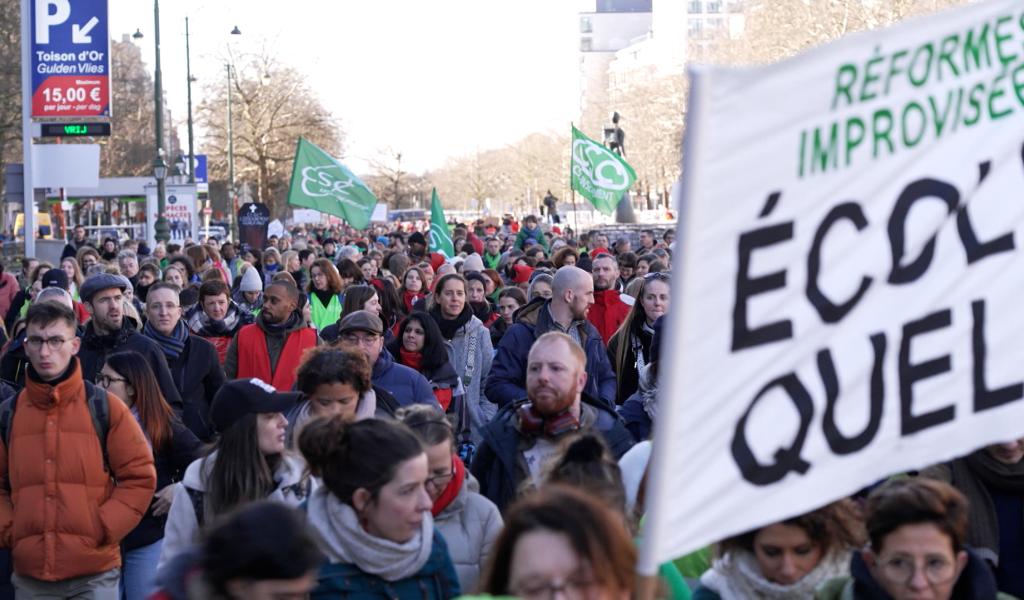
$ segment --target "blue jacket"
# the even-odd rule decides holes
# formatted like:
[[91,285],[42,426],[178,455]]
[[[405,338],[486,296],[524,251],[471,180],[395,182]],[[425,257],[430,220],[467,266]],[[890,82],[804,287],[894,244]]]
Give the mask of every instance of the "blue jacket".
[[[554,323],[548,308],[549,302],[539,298],[520,309],[516,314],[515,321],[504,334],[497,348],[485,389],[485,396],[500,407],[513,403],[527,396],[525,385],[528,354],[535,340],[546,332],[558,330]],[[578,326],[587,361],[585,370],[588,376],[584,394],[603,401],[610,407],[615,406],[616,390],[616,379],[602,339],[594,325],[584,319]]]
[[616,409],[619,415],[623,420],[626,428],[630,431],[637,442],[646,440],[650,438],[653,426],[652,421],[647,413],[644,409],[643,400],[638,392],[633,394],[620,406]]
[[403,365],[396,363],[393,357],[386,349],[382,350],[372,370],[372,384],[381,388],[390,393],[401,407],[416,403],[435,405],[438,404],[428,380],[420,373]]
[[354,564],[339,563],[326,565],[320,569],[318,576],[318,587],[311,593],[311,598],[321,598],[361,600],[377,600],[383,598],[390,598],[406,600],[415,598],[445,600],[459,596],[461,591],[457,575],[443,538],[436,528],[433,533],[431,554],[425,564],[415,576],[393,582],[386,581],[377,576],[363,572]]
[[[496,415],[482,430],[482,439],[471,467],[471,473],[479,481],[480,493],[496,504],[503,512],[516,496],[521,482],[519,463],[519,446],[520,434],[517,428],[516,410],[520,402],[503,405]],[[601,434],[617,460],[634,445],[633,436],[624,426],[616,413],[608,406],[584,395],[581,403],[597,410],[597,418],[594,429]]]

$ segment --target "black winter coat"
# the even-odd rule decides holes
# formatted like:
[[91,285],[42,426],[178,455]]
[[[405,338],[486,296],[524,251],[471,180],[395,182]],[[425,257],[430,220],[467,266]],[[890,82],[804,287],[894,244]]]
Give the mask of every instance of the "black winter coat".
[[125,317],[120,331],[104,336],[97,334],[92,320],[86,325],[78,355],[81,365],[83,379],[91,383],[95,383],[96,377],[104,365],[108,355],[120,351],[135,351],[142,355],[153,369],[159,387],[169,405],[180,416],[183,410],[182,399],[174,383],[163,352],[157,343],[136,331],[130,319]]
[[[157,476],[156,492],[167,486],[181,481],[186,469],[199,455],[202,444],[191,431],[176,419],[172,424],[172,443],[162,451],[154,454],[154,464]],[[154,500],[138,525],[122,540],[122,548],[124,552],[152,544],[163,538],[167,515],[157,517],[153,513]]]
[[197,335],[189,335],[183,352],[178,358],[168,363],[172,379],[183,401],[184,407],[181,420],[201,441],[210,442],[213,438],[213,432],[208,415],[211,403],[216,392],[226,382],[226,377],[213,344]]
[[[470,470],[480,485],[479,493],[491,500],[503,512],[515,498],[521,482],[519,463],[519,446],[520,434],[517,428],[516,410],[521,405],[522,401],[507,404],[499,409],[492,421],[482,428],[481,434],[483,438],[478,448]],[[581,403],[597,410],[597,419],[593,428],[602,435],[617,460],[634,445],[633,436],[625,427],[618,415],[603,402],[583,395]]]

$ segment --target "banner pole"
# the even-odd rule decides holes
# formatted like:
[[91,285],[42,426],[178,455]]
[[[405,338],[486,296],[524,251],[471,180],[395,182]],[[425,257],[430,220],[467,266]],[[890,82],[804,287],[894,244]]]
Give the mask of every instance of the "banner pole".
[[[668,471],[666,467],[671,449],[670,445],[657,443],[659,439],[666,439],[683,418],[678,409],[678,403],[674,402],[661,412],[655,426],[648,472],[648,487],[646,491],[645,521],[636,572],[641,576],[655,576],[660,563],[670,558],[659,554],[663,552],[664,522],[672,499],[666,497],[667,483],[675,474]],[[685,136],[683,141],[682,188],[683,195],[677,213],[677,224],[689,225],[695,220],[684,218],[690,199],[696,196],[701,185],[696,179],[696,170],[690,167],[696,163],[695,157],[701,152],[702,146],[700,121],[704,113],[706,72],[692,66],[689,70],[691,87],[685,124]],[[682,330],[684,308],[668,313],[666,327],[670,333],[662,360],[669,360],[671,365],[682,364],[684,344]],[[675,398],[672,392],[681,390],[681,368],[660,369],[659,389],[666,392],[664,397]],[[686,284],[687,264],[694,257],[683,249],[681,267],[673,270],[672,293],[680,298]],[[682,231],[683,243],[693,238]]]
[[[575,232],[577,240],[578,240],[581,233],[579,229],[579,224],[578,211],[576,203],[575,188],[573,187],[572,176],[572,137],[570,137],[570,168],[569,183],[571,199],[573,208],[575,227]],[[572,121],[570,126],[574,129],[574,124]]]

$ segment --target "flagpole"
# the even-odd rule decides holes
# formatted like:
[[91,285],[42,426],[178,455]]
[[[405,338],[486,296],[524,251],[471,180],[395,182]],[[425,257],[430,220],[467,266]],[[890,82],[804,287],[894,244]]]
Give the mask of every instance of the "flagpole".
[[[576,204],[575,190],[572,183],[572,139],[570,136],[570,150],[571,154],[570,159],[570,169],[569,184],[573,209],[575,225],[575,232],[577,241],[579,240],[581,233],[579,229],[578,212]],[[571,121],[571,127],[574,127],[574,123]]]

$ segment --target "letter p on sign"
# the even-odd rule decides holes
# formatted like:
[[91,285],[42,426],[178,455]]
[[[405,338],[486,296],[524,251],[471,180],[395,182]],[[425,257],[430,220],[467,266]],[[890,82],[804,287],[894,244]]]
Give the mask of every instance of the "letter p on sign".
[[[51,26],[59,25],[67,21],[70,16],[71,12],[70,0],[35,0],[35,36],[37,44],[49,44],[49,30]],[[49,11],[51,6],[56,10],[52,13]]]

